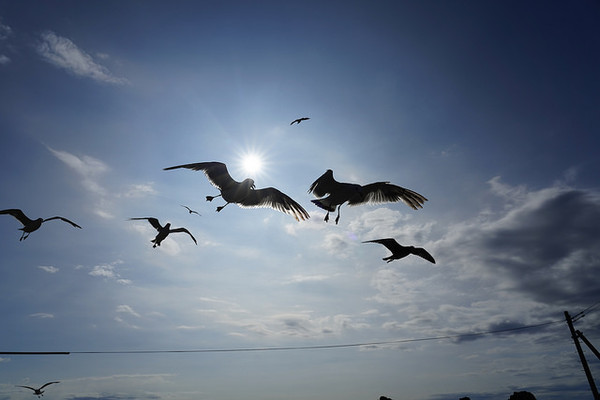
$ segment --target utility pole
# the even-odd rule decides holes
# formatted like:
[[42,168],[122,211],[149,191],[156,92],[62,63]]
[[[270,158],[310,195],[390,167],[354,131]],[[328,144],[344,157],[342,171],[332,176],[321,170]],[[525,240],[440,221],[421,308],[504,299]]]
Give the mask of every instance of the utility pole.
[[578,336],[575,331],[572,320],[568,312],[564,311],[565,318],[571,333],[571,336],[574,342],[581,361],[593,395],[594,400],[600,400],[600,396],[597,389],[586,359],[578,339]]
[[578,330],[577,329],[576,333],[584,342],[596,356],[599,360],[600,358],[600,353],[592,344],[583,334],[583,333]]

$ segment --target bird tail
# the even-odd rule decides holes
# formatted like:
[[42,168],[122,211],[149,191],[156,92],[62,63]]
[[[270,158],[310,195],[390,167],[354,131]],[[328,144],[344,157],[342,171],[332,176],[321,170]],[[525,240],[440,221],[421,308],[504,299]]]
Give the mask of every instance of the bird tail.
[[314,204],[323,209],[327,211],[333,212],[336,208],[335,204],[332,205],[328,200],[328,198],[324,198],[322,199],[314,199],[310,201],[314,203]]

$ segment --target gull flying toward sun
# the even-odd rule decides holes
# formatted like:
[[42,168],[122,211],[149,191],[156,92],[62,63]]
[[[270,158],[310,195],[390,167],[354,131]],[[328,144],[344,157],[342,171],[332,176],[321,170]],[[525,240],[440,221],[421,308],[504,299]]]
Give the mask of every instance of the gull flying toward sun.
[[65,218],[60,216],[55,216],[50,218],[42,219],[44,218],[39,218],[35,220],[32,220],[25,215],[20,209],[8,209],[4,210],[0,210],[0,215],[5,214],[11,215],[18,220],[23,224],[23,228],[18,228],[24,232],[19,240],[21,241],[27,238],[29,234],[39,229],[44,222],[56,219],[59,219],[70,224],[75,227],[81,229],[81,227],[75,223]]
[[329,213],[335,211],[336,207],[338,212],[335,222],[338,223],[340,216],[340,206],[347,202],[351,206],[363,204],[373,204],[402,201],[415,210],[422,207],[423,203],[428,200],[423,196],[411,190],[385,182],[377,182],[362,186],[358,184],[337,182],[334,178],[332,169],[328,169],[323,175],[313,182],[309,189],[309,193],[312,193],[320,199],[310,200],[317,206],[327,211],[324,221],[329,221]]
[[183,228],[170,229],[171,225],[172,224],[168,223],[164,227],[159,223],[158,219],[151,217],[140,217],[138,218],[130,218],[130,220],[147,220],[158,232],[157,236],[150,242],[154,243],[153,248],[160,246],[162,241],[171,233],[175,233],[182,232],[187,233],[197,246],[197,241],[193,236],[187,229]]
[[37,396],[39,399],[42,395],[43,396],[44,391],[42,389],[47,386],[52,384],[59,383],[61,383],[58,381],[52,381],[54,382],[49,382],[38,388],[34,388],[29,386],[19,385],[16,386],[21,387],[29,389],[34,391],[34,393],[33,394]]
[[301,118],[296,119],[289,124],[292,125],[295,123],[300,124],[300,122],[311,119],[308,117],[303,117]]
[[287,214],[293,215],[297,221],[309,219],[309,215],[304,208],[290,197],[275,188],[271,187],[259,189],[255,189],[254,180],[247,178],[241,182],[235,181],[229,174],[226,165],[220,162],[202,162],[198,163],[187,164],[164,168],[164,170],[169,170],[181,168],[190,169],[196,171],[203,171],[211,184],[217,188],[222,193],[216,196],[206,196],[206,201],[211,201],[215,198],[220,196],[226,201],[225,205],[217,207],[216,211],[219,212],[229,203],[234,203],[243,208],[265,207],[274,209]]
[[391,238],[384,238],[386,239],[381,239],[365,241],[362,243],[378,243],[383,245],[393,253],[389,256],[382,259],[388,263],[394,260],[401,259],[410,255],[416,255],[430,262],[435,264],[435,260],[430,253],[425,250],[425,249],[412,246],[404,246],[399,244],[395,239]]
[[191,214],[196,214],[200,216],[201,214],[198,212],[189,208],[188,206],[182,205],[181,206],[187,209],[190,215]]

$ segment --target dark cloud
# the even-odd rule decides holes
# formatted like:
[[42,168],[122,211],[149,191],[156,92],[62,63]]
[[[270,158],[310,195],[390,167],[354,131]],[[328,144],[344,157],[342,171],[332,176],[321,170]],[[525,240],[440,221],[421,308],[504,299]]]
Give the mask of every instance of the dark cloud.
[[600,281],[597,277],[597,271],[600,266],[600,197],[595,192],[563,188],[551,188],[529,193],[520,204],[515,205],[503,216],[494,221],[477,224],[465,224],[460,230],[453,233],[444,250],[453,262],[458,261],[477,270],[497,275],[503,282],[504,288],[525,294],[534,300],[547,304],[586,304],[595,302],[600,291]]
[[111,395],[87,396],[79,396],[67,397],[66,400],[156,400],[162,398],[159,396],[150,394],[136,395],[127,395],[113,394]]

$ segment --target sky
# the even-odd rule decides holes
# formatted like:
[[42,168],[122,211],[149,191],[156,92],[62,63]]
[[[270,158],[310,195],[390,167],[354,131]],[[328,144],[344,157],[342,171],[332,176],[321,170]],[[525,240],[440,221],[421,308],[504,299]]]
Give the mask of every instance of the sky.
[[[563,314],[580,315],[574,324],[592,343],[600,341],[600,160],[598,156],[600,123],[600,4],[596,1],[233,1],[1,1],[0,9],[0,209],[21,209],[30,218],[62,216],[82,226],[81,230],[59,220],[49,221],[21,242],[20,222],[9,215],[0,215],[0,399],[31,399],[33,392],[18,385],[38,387],[52,380],[43,398],[75,400],[310,400],[377,400],[381,395],[397,400],[505,400],[515,391],[528,390],[541,400],[593,398]],[[338,181],[362,184],[387,181],[423,194],[428,200],[419,211],[400,203],[342,206],[340,222],[324,222],[325,212],[314,205],[308,188],[329,168]],[[253,178],[257,188],[275,187],[302,205],[311,216],[306,222],[269,208],[246,209],[231,204],[217,214],[222,198],[207,202],[205,196],[219,194],[201,172],[165,167],[207,161],[225,162],[234,180]],[[399,243],[425,248],[436,260],[435,265],[415,256],[385,263],[389,251],[381,245],[362,241],[394,237]],[[156,232],[147,221],[129,221],[135,217],[152,217],[189,230],[199,243],[180,233],[171,234],[158,248],[151,245]],[[599,361],[584,347],[593,374],[600,374]],[[8,352],[69,352],[61,355],[13,355]],[[247,158],[261,161],[250,169]],[[311,118],[290,126],[297,117]],[[182,204],[202,214],[189,214]]]

